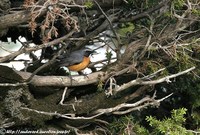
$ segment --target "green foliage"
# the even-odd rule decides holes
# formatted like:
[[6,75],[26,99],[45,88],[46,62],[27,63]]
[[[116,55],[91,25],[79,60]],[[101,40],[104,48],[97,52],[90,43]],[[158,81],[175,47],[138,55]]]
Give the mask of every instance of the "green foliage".
[[153,127],[153,133],[154,135],[158,135],[163,134],[163,135],[167,134],[172,135],[192,135],[192,133],[187,131],[185,127],[183,127],[183,125],[186,119],[185,120],[184,116],[186,113],[187,109],[186,108],[182,108],[177,110],[172,110],[171,118],[167,118],[161,121],[162,120],[157,120],[157,119],[151,116],[148,116],[146,119],[149,123],[150,126]]
[[[193,135],[194,131],[190,130],[187,130],[184,126],[186,119],[184,116],[186,114],[187,110],[186,108],[179,108],[181,109],[172,110],[171,113],[171,117],[163,119],[164,120],[159,120],[156,118],[151,116],[147,116],[146,119],[146,120],[151,128],[151,129],[141,126],[141,122],[140,124],[132,115],[124,116],[119,118],[115,118],[113,122],[111,123],[109,127],[112,134],[128,135],[128,134],[147,135]],[[199,113],[198,115],[198,119],[200,119]]]
[[154,6],[160,2],[160,0],[147,0],[146,3],[146,7],[149,8]]
[[100,79],[99,82],[97,86],[97,91],[103,91],[103,86],[104,84]]
[[[177,69],[177,71],[182,71],[193,66],[197,67],[195,66],[197,66],[196,63],[191,56],[192,54],[188,52],[186,51],[188,50],[183,50],[182,52],[180,51],[176,51],[171,55],[173,55],[170,63],[170,67],[176,67],[173,69]],[[185,49],[192,50],[189,45],[188,48]]]
[[111,51],[107,51],[106,53],[106,57],[108,61],[108,65],[110,63],[112,56],[112,52]]
[[128,4],[128,5],[132,5],[138,7],[136,8],[145,9],[155,6],[157,4],[159,4],[157,3],[161,1],[159,0],[127,0]]
[[189,58],[192,58],[188,55],[190,54],[183,53],[185,54],[181,53],[178,53],[177,51],[175,58],[176,62],[177,60],[179,64],[178,65],[179,70],[186,70],[184,69],[189,68],[193,66],[196,66],[194,62],[195,61],[193,61]]
[[179,9],[183,7],[186,0],[173,0],[172,2],[173,6],[177,9]]
[[[196,82],[192,77],[188,77],[190,78],[186,78],[182,79],[182,84],[185,83],[184,87],[183,85],[182,87],[182,91],[186,92],[190,97],[190,101],[189,101],[192,106],[192,108],[195,108],[193,109],[200,107],[200,81],[196,80]],[[191,80],[193,79],[193,81]],[[179,84],[181,84],[180,82]]]
[[[175,104],[179,106],[181,106],[180,105],[176,103],[181,101],[186,104],[187,108],[191,108],[192,109],[191,114],[187,114],[192,117],[192,122],[188,124],[192,127],[199,127],[200,123],[199,106],[200,108],[200,80],[199,78],[194,76],[194,74],[190,74],[188,75],[184,75],[177,78],[176,77],[176,82],[171,84],[167,86],[166,86],[169,91],[170,89],[174,92],[178,93],[179,97],[176,96],[175,100]],[[198,65],[195,67],[197,67],[196,70],[192,71],[197,75],[199,75],[199,71],[197,70],[200,70]],[[174,66],[172,70],[179,70],[177,69],[175,69]],[[177,63],[177,67],[179,68],[178,65]]]
[[117,133],[121,135],[128,135],[128,132],[134,134],[134,133],[138,135],[149,135],[149,131],[145,128],[142,126],[141,126],[136,122],[135,121],[133,117],[134,116],[128,115],[130,116],[125,116],[118,119],[116,118],[110,125],[110,129],[113,134],[116,134]]
[[147,63],[147,68],[150,72],[151,73],[155,72],[162,68],[160,64],[161,63],[158,63],[154,61],[149,60]]
[[184,116],[186,113],[187,109],[185,108],[180,108],[182,109],[172,110],[171,114],[172,112],[172,120],[174,120],[174,123],[175,121],[178,125],[182,125],[182,123],[184,123],[186,119],[185,120]]
[[122,23],[121,26],[117,31],[118,34],[120,34],[120,36],[125,37],[127,37],[125,36],[129,33],[132,33],[135,28],[134,24],[130,22],[126,22],[128,23]]
[[168,11],[164,13],[164,16],[167,17],[172,17],[173,16],[171,12],[169,11]]
[[[146,64],[147,68],[147,72],[146,70],[147,74],[148,74],[154,73],[155,72],[159,70],[160,69],[164,68],[164,64],[163,66],[162,64],[155,61],[149,60]],[[163,77],[168,75],[169,74],[167,70],[165,70],[160,73],[160,77]]]
[[199,111],[200,103],[200,80],[197,78],[192,77],[194,76],[190,76],[184,77],[186,76],[182,77],[181,77],[173,87],[179,87],[181,92],[182,92],[186,93],[189,97],[189,101],[187,101],[189,105],[190,105],[192,109],[192,113],[191,115],[193,119],[193,122],[189,124],[195,126],[199,126],[200,124],[200,115]]
[[200,120],[200,113],[198,111],[194,111],[191,115],[193,119],[193,124],[197,126],[199,126]]
[[84,3],[84,7],[85,5],[87,9],[89,9],[93,7],[93,3],[89,1],[87,1]]
[[192,9],[192,13],[196,15],[200,16],[200,10],[198,9]]

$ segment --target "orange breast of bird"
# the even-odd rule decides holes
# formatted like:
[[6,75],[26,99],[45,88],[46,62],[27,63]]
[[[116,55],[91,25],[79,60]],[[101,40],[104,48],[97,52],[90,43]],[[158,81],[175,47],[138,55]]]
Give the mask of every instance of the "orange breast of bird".
[[68,70],[75,71],[80,71],[84,69],[88,66],[90,62],[90,58],[88,57],[84,57],[82,62],[78,64],[67,67],[70,69]]

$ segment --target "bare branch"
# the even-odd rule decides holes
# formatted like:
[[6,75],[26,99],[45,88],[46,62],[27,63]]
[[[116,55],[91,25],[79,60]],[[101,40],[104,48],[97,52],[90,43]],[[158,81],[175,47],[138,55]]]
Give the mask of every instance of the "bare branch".
[[192,67],[188,69],[178,73],[167,76],[156,80],[148,81],[144,81],[140,78],[133,80],[127,83],[120,86],[116,89],[114,91],[117,93],[126,89],[132,86],[139,85],[151,85],[161,83],[167,81],[165,82],[170,82],[170,79],[174,78],[181,75],[185,74],[195,69],[195,67]]
[[[100,109],[96,110],[95,113],[102,113],[102,112],[106,114],[111,113],[119,115],[125,114],[129,113],[133,111],[142,109],[148,106],[158,106],[159,103],[172,95],[172,93],[168,95],[161,99],[155,100],[154,97],[155,99],[154,95],[152,98],[148,97],[146,97],[134,103],[123,103],[116,106],[112,108]],[[119,110],[124,109],[126,110],[121,111]],[[129,109],[126,109],[127,108]]]
[[65,87],[65,88],[62,95],[61,102],[60,100],[59,104],[63,105],[64,100],[65,98],[66,92],[68,88],[69,87]]
[[61,114],[56,112],[52,113],[52,112],[39,111],[37,110],[24,107],[21,107],[21,109],[34,112],[41,114],[47,115],[50,116],[55,116],[68,119],[73,120],[90,120],[95,118],[103,114],[104,113],[99,113],[95,115],[87,117],[82,117],[84,116],[78,117],[76,117],[75,114]]
[[0,83],[0,86],[4,87],[8,87],[12,86],[15,87],[23,85],[27,85],[29,83],[25,82],[23,83]]
[[61,42],[62,41],[63,41],[69,38],[75,31],[76,30],[73,30],[71,31],[66,35],[60,38],[58,38],[50,42],[35,46],[36,47],[30,47],[24,48],[16,52],[10,54],[4,57],[0,58],[0,63],[10,60],[21,54],[26,53],[31,53],[29,52],[40,50],[40,49],[55,45]]
[[94,0],[95,3],[98,7],[102,13],[106,18],[109,23],[109,25],[114,34],[117,39],[118,43],[121,44],[121,40],[120,40],[119,36],[114,29],[111,21],[101,7],[96,0]]

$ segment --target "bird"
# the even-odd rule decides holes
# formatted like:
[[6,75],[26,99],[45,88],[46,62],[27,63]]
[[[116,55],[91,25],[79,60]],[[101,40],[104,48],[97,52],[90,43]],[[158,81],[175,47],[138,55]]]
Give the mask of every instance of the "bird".
[[77,50],[70,53],[66,53],[58,57],[57,60],[60,68],[61,67],[66,67],[71,71],[75,71],[80,73],[80,71],[81,71],[88,67],[88,66],[90,62],[90,55],[95,53],[95,51],[88,48],[84,48],[84,49]]

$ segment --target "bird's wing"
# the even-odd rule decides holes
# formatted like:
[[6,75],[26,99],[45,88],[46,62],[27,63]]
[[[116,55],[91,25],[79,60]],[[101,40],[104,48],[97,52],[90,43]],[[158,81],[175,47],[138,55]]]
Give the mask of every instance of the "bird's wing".
[[75,51],[67,55],[63,55],[58,58],[59,60],[60,66],[69,66],[80,63],[82,62],[84,57],[84,53],[82,51],[78,50],[79,51]]

